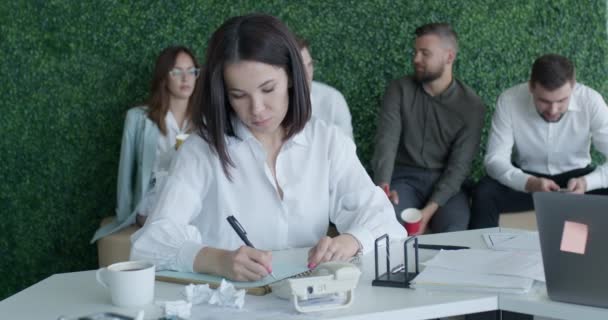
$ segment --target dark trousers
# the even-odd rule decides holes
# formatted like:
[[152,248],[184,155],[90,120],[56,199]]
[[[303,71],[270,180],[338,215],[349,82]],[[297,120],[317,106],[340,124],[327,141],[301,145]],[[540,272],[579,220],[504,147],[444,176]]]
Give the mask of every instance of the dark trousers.
[[[499,214],[505,212],[518,212],[532,210],[534,207],[531,193],[516,191],[500,183],[489,176],[484,176],[478,183],[474,189],[472,197],[472,205],[470,225],[470,229],[497,227],[499,220]],[[550,179],[554,181],[562,188],[566,188],[567,184],[570,179],[583,176],[594,170],[593,166],[574,170],[552,176],[530,172],[525,172],[537,177],[541,177]],[[608,189],[597,189],[587,193],[591,194],[608,194]]]
[[[394,206],[397,215],[397,219],[401,222],[400,214],[402,210],[409,208],[415,208],[422,209],[428,201],[441,174],[439,170],[431,170],[419,168],[399,166],[395,167],[391,183],[391,189],[397,191],[399,198],[399,203]],[[434,233],[457,231],[467,230],[470,214],[469,202],[467,193],[461,190],[437,210],[427,227]]]

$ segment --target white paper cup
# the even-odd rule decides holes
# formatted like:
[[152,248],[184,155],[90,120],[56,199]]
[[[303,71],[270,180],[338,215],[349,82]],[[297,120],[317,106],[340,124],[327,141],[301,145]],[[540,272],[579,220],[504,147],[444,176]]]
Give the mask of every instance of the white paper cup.
[[105,268],[99,269],[96,274],[97,280],[100,284],[110,290],[111,300],[114,305],[122,307],[130,307],[141,306],[152,303],[154,297],[155,267],[153,263],[142,261],[127,261],[113,264]]

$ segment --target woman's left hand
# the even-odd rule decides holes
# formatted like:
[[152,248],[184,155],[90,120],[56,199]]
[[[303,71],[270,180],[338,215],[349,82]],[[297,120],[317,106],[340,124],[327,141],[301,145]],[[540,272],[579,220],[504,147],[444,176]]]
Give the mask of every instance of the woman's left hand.
[[308,267],[312,269],[316,267],[318,264],[329,261],[342,261],[347,260],[356,254],[359,250],[359,241],[349,234],[343,234],[333,238],[325,236],[315,246],[309,250],[308,259]]

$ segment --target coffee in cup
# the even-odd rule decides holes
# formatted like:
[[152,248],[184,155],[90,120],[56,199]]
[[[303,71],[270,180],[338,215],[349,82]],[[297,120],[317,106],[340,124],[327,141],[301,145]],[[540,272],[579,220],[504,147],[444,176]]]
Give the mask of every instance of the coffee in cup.
[[111,300],[114,305],[122,307],[129,307],[142,306],[151,303],[154,297],[155,269],[154,264],[144,261],[128,261],[113,264],[105,268],[99,269],[96,274],[97,280],[100,284],[110,290]]
[[409,208],[403,210],[400,215],[401,219],[403,222],[404,226],[408,233],[408,235],[412,235],[416,234],[420,231],[420,227],[422,218],[422,214],[420,210],[415,208]]

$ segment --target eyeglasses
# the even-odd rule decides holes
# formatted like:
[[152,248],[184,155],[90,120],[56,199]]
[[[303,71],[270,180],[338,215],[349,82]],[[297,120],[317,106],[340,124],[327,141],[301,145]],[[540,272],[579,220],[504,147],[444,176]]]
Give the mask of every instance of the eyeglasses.
[[174,68],[169,71],[170,76],[174,78],[180,78],[184,76],[191,76],[197,79],[200,74],[200,69],[198,68],[193,68],[195,67],[184,70],[180,68]]

